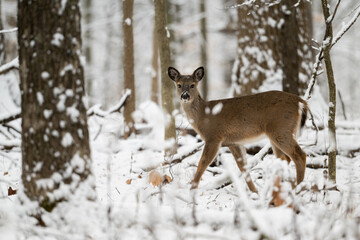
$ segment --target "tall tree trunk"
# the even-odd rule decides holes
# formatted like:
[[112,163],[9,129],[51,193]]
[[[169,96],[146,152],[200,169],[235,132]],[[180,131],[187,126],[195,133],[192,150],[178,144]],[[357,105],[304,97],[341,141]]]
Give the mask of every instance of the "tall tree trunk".
[[151,90],[151,100],[157,104],[159,104],[159,48],[158,43],[157,32],[155,24],[155,20],[154,22],[153,37],[153,45],[152,64],[152,70],[151,75],[152,79]]
[[200,14],[203,15],[201,19],[200,25],[201,35],[201,65],[203,66],[205,70],[205,74],[201,84],[202,84],[202,95],[205,100],[207,99],[208,93],[208,86],[207,67],[207,37],[206,18],[206,11],[205,0],[200,0]]
[[[84,46],[84,52],[86,60],[86,65],[90,67],[92,66],[92,56],[91,51],[92,39],[91,32],[89,26],[92,20],[92,0],[85,0],[84,4],[85,6],[84,7],[85,11],[84,16],[85,23],[87,27],[87,30],[84,35]],[[86,92],[89,97],[90,102],[92,99],[92,80],[91,76],[85,76],[85,80]]]
[[167,70],[170,65],[171,60],[170,56],[170,52],[168,35],[166,27],[166,21],[165,0],[154,0],[155,10],[155,23],[157,30],[157,34],[159,45],[159,49],[161,72],[161,90],[162,106],[164,111],[166,115],[165,119],[169,119],[165,127],[165,140],[169,140],[173,139],[174,143],[171,148],[165,149],[165,156],[170,156],[176,152],[175,138],[176,140],[175,121],[173,115],[174,106],[173,101],[173,85],[172,81],[168,77]]
[[328,157],[328,161],[329,179],[335,183],[336,183],[336,155],[337,151],[336,134],[335,122],[336,108],[336,88],[334,75],[331,60],[330,51],[333,39],[332,23],[333,22],[329,21],[330,15],[329,6],[327,0],[322,0],[322,5],[325,22],[326,26],[326,30],[323,45],[324,43],[324,60],[326,67],[326,71],[328,80],[329,92],[329,106],[328,129],[329,140]]
[[131,89],[131,95],[127,100],[124,106],[124,115],[125,121],[124,138],[126,139],[133,133],[135,133],[134,121],[131,114],[135,111],[135,91],[134,68],[134,53],[133,30],[133,10],[134,0],[123,0],[123,22],[124,44],[124,53],[123,57],[124,67],[124,89]]
[[[0,34],[0,66],[5,63],[6,57],[5,42],[5,38],[4,34]],[[0,2],[0,30],[3,30],[2,16],[2,12],[1,9],[2,11],[1,0]]]
[[310,9],[310,4],[301,2],[297,7],[295,0],[284,0],[278,3],[274,4],[267,0],[257,0],[255,4],[245,5],[238,7],[238,56],[234,64],[232,77],[233,89],[235,95],[246,95],[264,90],[277,89],[299,94],[304,92],[306,85],[306,80],[310,78],[312,66],[312,51],[310,47],[312,31],[311,21],[307,20]]
[[238,56],[234,64],[232,79],[233,90],[234,95],[248,95],[259,91],[262,86],[269,84],[273,87],[281,85],[282,70],[280,61],[279,42],[279,32],[278,23],[280,11],[276,5],[271,7],[263,4],[263,1],[260,1],[259,5],[251,4],[241,6],[237,8],[238,16],[238,29],[237,33],[238,43]]
[[[90,167],[90,152],[86,110],[82,100],[85,94],[83,68],[80,60],[81,42],[80,12],[78,0],[70,0],[63,4],[61,0],[53,1],[28,1],[24,0],[18,2],[18,27],[19,57],[22,98],[21,108],[22,112],[22,180],[26,196],[30,199],[38,202],[41,207],[48,211],[52,210],[58,202],[67,200],[91,174]],[[66,188],[69,192],[58,190]]]

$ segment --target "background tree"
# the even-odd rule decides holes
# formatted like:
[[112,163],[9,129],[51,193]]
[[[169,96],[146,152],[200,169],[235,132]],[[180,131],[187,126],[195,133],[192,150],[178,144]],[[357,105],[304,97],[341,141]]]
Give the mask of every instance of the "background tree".
[[232,81],[233,83],[233,90],[235,95],[245,95],[260,91],[268,90],[276,88],[297,94],[304,93],[307,81],[311,77],[312,63],[312,51],[310,46],[312,33],[311,10],[310,3],[303,1],[288,1],[284,0],[277,3],[270,4],[268,0],[259,0],[254,4],[243,4],[242,0],[237,8],[238,14],[238,56],[234,64]]
[[153,42],[152,63],[152,67],[151,76],[152,78],[151,83],[152,81],[151,88],[151,100],[156,103],[159,104],[159,48],[158,43],[157,30],[155,24],[155,18],[154,20],[153,38]]
[[[5,43],[5,39],[4,34],[0,33],[0,66],[6,62],[4,62],[6,57]],[[2,12],[1,9],[2,11],[1,0],[0,2],[0,30],[3,30],[2,16]]]
[[[18,1],[18,34],[20,73],[22,97],[21,109],[22,113],[22,180],[26,196],[30,199],[38,202],[41,207],[48,211],[52,210],[58,202],[67,200],[91,174],[90,167],[90,150],[86,111],[83,100],[85,94],[83,68],[80,60],[81,44],[80,8],[77,0],[70,0],[63,4],[61,0],[55,1]],[[40,184],[46,180],[47,184]]]
[[330,14],[329,5],[327,0],[322,0],[322,5],[324,18],[326,26],[325,34],[324,39],[324,52],[323,50],[324,59],[328,81],[329,93],[329,106],[328,129],[329,140],[328,157],[328,161],[329,179],[335,183],[336,183],[336,156],[337,152],[336,133],[335,121],[336,113],[336,88],[330,52],[333,43],[333,39],[332,20]]
[[[84,20],[85,24],[87,27],[86,31],[84,33],[84,53],[86,60],[87,67],[92,65],[92,47],[91,49],[92,42],[92,38],[90,28],[90,24],[92,20],[92,0],[85,0],[84,3]],[[92,89],[93,87],[92,82],[91,75],[87,76],[85,76],[85,81],[86,91],[89,98],[90,102],[92,101]]]
[[132,114],[135,110],[135,91],[134,68],[134,51],[133,28],[133,10],[134,0],[122,0],[123,6],[123,17],[124,49],[123,61],[124,65],[124,89],[131,89],[131,95],[127,100],[124,107],[125,128],[124,131],[124,139],[128,138],[131,134],[135,132],[134,123],[132,116]]
[[[159,45],[160,64],[161,70],[161,92],[162,106],[165,113],[167,115],[165,119],[169,119],[165,127],[165,140],[176,139],[175,122],[173,115],[174,106],[173,101],[173,85],[172,81],[168,77],[167,70],[171,63],[169,43],[166,21],[165,0],[158,0],[154,1],[155,9],[155,23],[157,31],[157,34]],[[165,155],[169,156],[170,155],[176,152],[175,143],[170,149],[166,149]]]
[[201,52],[201,65],[204,66],[205,72],[204,78],[202,80],[202,96],[205,100],[207,99],[208,91],[207,71],[207,31],[206,24],[207,26],[206,15],[206,9],[205,0],[200,0],[200,11],[201,19],[200,23],[201,41],[201,48],[200,46]]

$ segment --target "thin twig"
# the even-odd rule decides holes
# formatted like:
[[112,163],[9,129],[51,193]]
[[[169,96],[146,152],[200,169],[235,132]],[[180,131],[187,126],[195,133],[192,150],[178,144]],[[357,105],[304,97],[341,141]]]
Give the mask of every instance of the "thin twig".
[[18,57],[15,58],[11,61],[7,63],[2,65],[1,67],[0,65],[0,74],[4,74],[8,72],[13,69],[17,69],[19,68],[19,64]]
[[19,29],[17,28],[14,28],[10,29],[0,30],[0,34],[4,33],[8,33],[15,32]]
[[17,114],[12,115],[8,117],[4,118],[0,120],[0,124],[3,125],[14,120],[21,118],[21,113],[17,113]]

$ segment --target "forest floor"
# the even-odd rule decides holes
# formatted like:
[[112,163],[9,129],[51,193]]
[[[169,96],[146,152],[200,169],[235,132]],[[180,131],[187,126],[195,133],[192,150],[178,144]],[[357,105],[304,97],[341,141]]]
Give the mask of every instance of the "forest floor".
[[[86,209],[89,214],[86,224],[86,237],[54,226],[49,226],[51,230],[44,231],[41,227],[34,226],[29,230],[30,223],[14,217],[16,211],[11,209],[17,204],[17,194],[7,196],[9,188],[15,189],[19,188],[21,173],[21,149],[15,146],[9,150],[0,150],[0,235],[7,237],[2,239],[16,239],[10,236],[20,236],[18,239],[360,239],[360,126],[357,122],[340,121],[337,133],[338,148],[337,165],[337,191],[327,180],[326,157],[327,132],[321,129],[318,135],[318,144],[312,145],[316,138],[310,122],[302,131],[298,139],[307,155],[307,167],[304,182],[294,190],[289,183],[295,179],[295,167],[293,163],[288,164],[276,158],[270,153],[248,171],[260,193],[250,193],[231,154],[226,148],[222,148],[214,164],[206,170],[197,190],[190,190],[190,182],[194,175],[202,150],[201,138],[188,134],[183,130],[178,131],[178,153],[167,162],[176,161],[171,164],[164,164],[163,149],[161,111],[153,103],[143,103],[134,116],[137,122],[136,126],[140,133],[125,140],[121,138],[123,120],[121,114],[114,113],[105,118],[89,117],[89,125],[94,173],[98,198],[94,209]],[[176,120],[179,129],[186,129],[190,126],[182,114],[178,114]],[[4,141],[18,143],[20,135],[12,132]],[[266,146],[267,139],[255,145],[247,145],[248,149]],[[149,174],[162,176],[159,183],[152,179],[149,184]],[[275,199],[277,207],[271,204],[274,192],[280,192]],[[19,122],[13,122],[14,127],[19,128]],[[280,176],[280,182],[276,183]]]

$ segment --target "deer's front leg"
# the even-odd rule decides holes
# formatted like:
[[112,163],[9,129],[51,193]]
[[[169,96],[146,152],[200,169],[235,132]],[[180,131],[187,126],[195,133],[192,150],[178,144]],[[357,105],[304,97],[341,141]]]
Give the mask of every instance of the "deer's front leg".
[[218,151],[221,144],[222,143],[218,142],[212,141],[214,142],[205,142],[205,144],[203,152],[198,165],[197,170],[195,174],[194,178],[192,181],[191,189],[197,188],[202,175],[206,169],[211,163],[214,159]]

